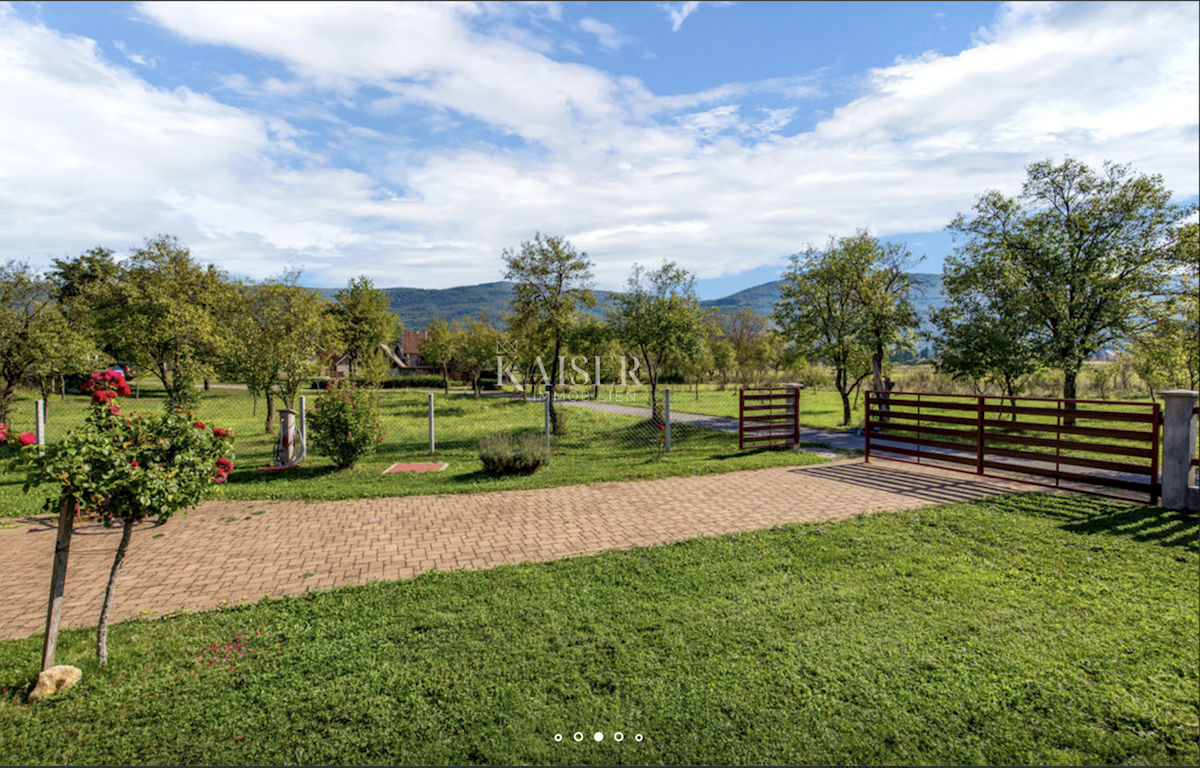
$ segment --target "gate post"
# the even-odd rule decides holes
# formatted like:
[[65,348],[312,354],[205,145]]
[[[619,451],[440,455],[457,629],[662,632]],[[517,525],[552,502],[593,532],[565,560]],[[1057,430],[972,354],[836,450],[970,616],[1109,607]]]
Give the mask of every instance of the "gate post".
[[867,390],[865,394],[864,443],[864,463],[869,463],[870,457],[871,440],[872,422],[871,418],[872,390]]
[[1192,462],[1197,450],[1197,429],[1198,417],[1195,410],[1200,392],[1189,390],[1172,390],[1158,393],[1164,398],[1163,436],[1161,468],[1162,482],[1162,505],[1175,511],[1198,507],[1198,493],[1192,486],[1195,476]]

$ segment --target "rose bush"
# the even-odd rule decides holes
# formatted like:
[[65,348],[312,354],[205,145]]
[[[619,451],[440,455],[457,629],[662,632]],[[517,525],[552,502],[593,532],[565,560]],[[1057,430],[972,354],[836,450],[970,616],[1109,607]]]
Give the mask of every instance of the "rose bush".
[[329,385],[317,399],[307,418],[309,448],[315,453],[330,458],[338,468],[352,467],[359,459],[374,452],[385,435],[377,406],[371,394],[358,388],[351,382],[340,381]]
[[[109,527],[116,518],[124,523],[101,613],[97,646],[101,666],[106,662],[106,627],[116,583],[134,522],[153,516],[161,523],[195,505],[226,480],[233,467],[232,431],[205,428],[191,413],[179,410],[164,414],[124,413],[116,400],[131,390],[119,370],[95,373],[83,388],[92,393],[92,405],[83,425],[71,431],[62,441],[46,446],[36,446],[32,432],[17,437],[20,447],[13,464],[25,476],[24,491],[44,484],[58,484],[60,493],[46,501],[47,510],[59,509],[69,546],[70,510],[98,516]],[[52,658],[54,639],[48,621],[46,657]]]

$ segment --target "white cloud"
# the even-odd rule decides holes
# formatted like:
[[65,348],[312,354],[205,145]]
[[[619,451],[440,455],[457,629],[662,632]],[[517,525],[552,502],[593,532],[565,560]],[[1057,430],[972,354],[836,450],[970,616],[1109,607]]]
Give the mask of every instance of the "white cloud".
[[123,41],[114,41],[114,47],[119,51],[131,62],[140,66],[151,67],[155,66],[155,62],[153,58],[147,58],[139,54],[130,51]]
[[[256,278],[278,273],[284,264],[304,265],[308,280],[331,286],[366,273],[380,285],[452,286],[501,279],[500,251],[542,232],[565,235],[594,258],[601,287],[621,287],[633,263],[672,258],[704,278],[779,263],[786,254],[866,226],[879,235],[939,230],[987,188],[1017,191],[1028,162],[1070,154],[1093,164],[1110,158],[1158,174],[1181,196],[1198,193],[1197,7],[1194,3],[1011,7],[958,56],[929,54],[866,73],[859,94],[809,130],[784,136],[821,85],[814,76],[725,84],[692,94],[655,94],[639,80],[552,58],[556,5],[342,4],[238,3],[236,15],[223,5],[155,3],[141,9],[157,23],[195,42],[233,47],[285,64],[292,74],[267,78],[248,70],[223,82],[258,111],[222,104],[223,89],[207,94],[154,87],[107,59],[93,41],[22,21],[0,4],[0,244],[0,258],[53,258],[103,244],[119,251],[161,231],[176,234],[201,258]],[[416,143],[409,134],[414,125],[457,135],[472,127],[479,138],[445,147]],[[538,43],[521,44],[509,30],[494,36],[492,23],[512,28],[535,11]],[[329,125],[329,136],[315,135],[308,120]],[[342,168],[343,154],[364,158]]]
[[675,3],[659,2],[659,7],[666,11],[671,22],[673,31],[678,32],[682,24],[699,6],[699,2],[690,1]]
[[579,23],[580,29],[595,36],[602,47],[608,50],[618,50],[622,44],[622,37],[615,27],[591,18],[584,18]]

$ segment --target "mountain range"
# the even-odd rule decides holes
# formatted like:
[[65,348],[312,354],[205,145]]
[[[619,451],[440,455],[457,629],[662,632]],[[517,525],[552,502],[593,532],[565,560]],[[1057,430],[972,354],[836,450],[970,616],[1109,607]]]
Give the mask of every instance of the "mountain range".
[[[389,309],[402,319],[405,330],[415,331],[425,330],[430,320],[437,316],[449,321],[477,317],[482,313],[490,320],[497,322],[507,310],[513,284],[509,282],[494,282],[471,286],[463,286],[444,289],[426,289],[403,287],[383,288],[390,301]],[[737,292],[722,298],[701,301],[701,306],[722,311],[735,311],[748,307],[764,317],[771,313],[780,295],[780,281],[773,281]],[[929,329],[929,309],[944,305],[941,274],[915,273],[910,276],[913,289],[912,300],[922,320],[922,331]],[[592,314],[602,315],[609,304],[612,291],[594,291],[598,302]],[[331,299],[338,289],[316,289]]]

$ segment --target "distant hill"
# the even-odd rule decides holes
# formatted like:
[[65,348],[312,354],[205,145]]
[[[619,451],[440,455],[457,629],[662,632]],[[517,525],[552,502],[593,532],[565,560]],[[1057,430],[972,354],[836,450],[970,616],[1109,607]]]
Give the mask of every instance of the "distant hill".
[[[482,312],[492,321],[498,321],[507,309],[513,283],[501,281],[477,285],[440,289],[427,289],[399,287],[381,289],[389,296],[390,310],[402,318],[406,330],[414,331],[425,330],[431,318],[440,317],[449,320],[475,318]],[[702,301],[701,306],[725,311],[734,311],[747,307],[762,315],[769,315],[779,297],[780,281],[774,281],[737,292],[722,298]],[[941,274],[916,273],[911,276],[914,289],[914,303],[922,320],[923,331],[928,329],[929,307],[944,305]],[[602,315],[610,300],[611,292],[596,290],[597,306],[593,314]],[[316,289],[331,299],[338,289]]]

